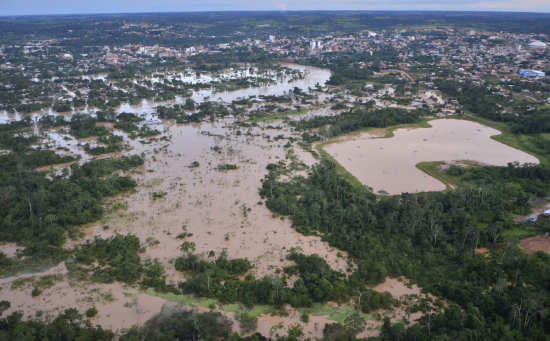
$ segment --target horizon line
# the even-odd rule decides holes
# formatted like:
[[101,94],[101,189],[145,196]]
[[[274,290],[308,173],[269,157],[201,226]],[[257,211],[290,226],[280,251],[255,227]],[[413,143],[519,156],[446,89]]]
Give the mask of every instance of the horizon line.
[[274,10],[201,10],[179,11],[162,11],[130,12],[85,12],[63,13],[31,14],[22,14],[0,15],[0,18],[42,17],[55,16],[75,16],[114,15],[162,14],[180,14],[203,13],[278,13],[283,14],[287,13],[312,12],[352,12],[356,13],[377,12],[390,12],[401,13],[405,12],[414,13],[432,13],[436,12],[443,13],[484,13],[517,14],[550,14],[550,11],[546,12],[528,11],[510,11],[488,10],[447,10],[443,9],[437,10],[424,10],[420,9],[416,10],[395,10],[391,9],[363,10],[338,10],[322,9],[314,10],[310,9],[306,10]]

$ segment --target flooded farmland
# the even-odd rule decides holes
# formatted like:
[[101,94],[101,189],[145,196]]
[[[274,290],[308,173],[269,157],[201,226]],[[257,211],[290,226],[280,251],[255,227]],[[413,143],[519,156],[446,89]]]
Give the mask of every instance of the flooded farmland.
[[[140,253],[141,259],[157,259],[163,265],[168,283],[175,286],[186,280],[185,275],[175,270],[173,261],[182,254],[182,233],[188,234],[185,241],[193,245],[193,253],[204,256],[225,254],[229,258],[247,258],[254,267],[248,273],[258,278],[275,275],[294,262],[285,259],[291,249],[296,248],[307,255],[317,254],[335,270],[345,273],[356,267],[346,253],[330,246],[317,235],[302,235],[293,229],[289,218],[274,216],[258,193],[269,164],[283,161],[300,165],[294,174],[306,175],[309,167],[319,161],[299,145],[301,133],[280,120],[256,125],[242,124],[247,114],[261,106],[274,104],[260,99],[241,116],[211,117],[208,123],[182,124],[158,117],[155,106],[185,102],[185,97],[177,96],[175,101],[157,102],[145,99],[138,105],[122,104],[115,111],[135,114],[160,133],[154,137],[131,138],[127,132],[116,130],[114,122],[97,123],[123,138],[124,147],[121,151],[95,156],[86,153],[84,145],[88,143],[94,146],[98,144],[94,137],[76,139],[66,130],[57,128],[39,129],[38,119],[43,115],[52,113],[51,108],[31,115],[35,123],[34,134],[40,134],[40,142],[36,147],[54,149],[60,153],[82,157],[77,162],[82,163],[98,158],[126,155],[141,155],[145,160],[144,166],[129,173],[138,185],[133,193],[108,199],[105,205],[107,213],[101,220],[80,227],[81,235],[68,238],[63,248],[70,251],[88,240],[131,234],[137,236],[144,248]],[[117,282],[104,284],[74,279],[69,261],[38,272],[10,275],[0,280],[0,292],[11,301],[11,308],[6,312],[22,311],[25,318],[51,319],[70,307],[77,307],[81,313],[94,306],[98,312],[91,322],[119,332],[135,325],[141,325],[168,305],[175,302],[203,312],[214,305],[211,299],[202,302],[200,298],[166,297],[142,290],[136,286]],[[303,78],[279,77],[275,84],[222,92],[206,89],[196,91],[189,95],[198,102],[210,100],[228,104],[237,99],[265,95],[279,96],[288,94],[297,86],[313,98],[305,110],[298,110],[289,120],[337,115],[330,107],[335,95],[325,88],[318,92],[308,90],[325,84],[330,77],[330,71],[313,67],[285,64],[287,68],[299,70]],[[348,302],[342,306],[331,303],[317,307],[308,323],[300,322],[301,312],[289,306],[285,308],[289,315],[281,316],[265,312],[258,315],[258,332],[267,337],[286,334],[289,328],[299,322],[308,337],[322,337],[323,325],[344,319],[356,309]],[[215,308],[234,322],[233,331],[241,332],[233,307],[216,304]],[[377,335],[381,320],[370,319],[363,336]],[[48,165],[38,169],[58,175],[71,164]],[[20,246],[13,244],[3,244],[0,248],[7,256],[15,257]],[[37,297],[32,296],[33,287],[42,282],[50,282]],[[284,111],[302,103],[293,99],[279,108]],[[5,114],[1,119],[12,120],[20,116]],[[395,321],[404,316],[390,311]],[[287,284],[292,286],[297,277],[288,278]],[[354,102],[354,97],[346,94],[345,101]],[[220,165],[233,165],[233,169],[220,169]],[[95,78],[106,82],[104,74]],[[94,109],[85,112],[92,114]]]
[[[231,91],[219,91],[214,87],[192,90],[189,97],[198,103],[206,101],[212,101],[230,103],[235,100],[257,96],[280,96],[297,87],[305,91],[318,85],[323,86],[330,77],[330,70],[310,66],[288,63],[282,63],[280,66],[287,70],[286,74],[267,73],[271,80],[269,84],[261,84]],[[138,104],[122,103],[116,108],[116,112],[126,112],[138,114],[149,119],[157,106],[164,105],[181,104],[185,102],[185,97],[177,95],[174,100],[164,101],[158,101],[151,99],[144,99]],[[186,77],[184,73],[166,74],[165,80],[175,79],[188,85],[225,79],[233,79],[240,74],[233,70],[226,70],[225,72],[213,78],[206,75],[197,76],[189,70]],[[46,115],[61,115],[50,108],[45,108],[39,111],[26,115],[19,113],[0,112],[0,124],[22,119],[25,116],[29,116],[35,121]],[[82,76],[82,80],[95,80],[107,84],[115,90],[119,90],[108,78],[106,73]],[[74,108],[68,112],[63,112],[64,117],[79,112],[88,113],[93,115],[98,108],[86,106],[78,110]],[[153,77],[144,78],[158,84],[160,80]],[[245,76],[249,75],[248,71],[243,71]]]
[[421,162],[440,161],[451,162],[468,160],[487,165],[504,166],[510,162],[529,163],[539,163],[538,159],[533,156],[493,140],[491,136],[501,134],[498,130],[471,121],[451,119],[440,119],[430,121],[431,128],[404,128],[395,130],[392,138],[381,138],[369,133],[364,133],[344,141],[331,144],[323,148],[363,184],[372,188],[374,192],[383,191],[391,195],[407,192],[437,191],[444,190],[447,186],[418,169],[416,165]]
[[[169,283],[176,284],[185,280],[185,276],[174,270],[173,260],[181,255],[181,239],[176,238],[184,229],[189,234],[188,241],[194,244],[194,253],[201,254],[226,252],[228,258],[248,258],[253,265],[252,274],[259,278],[273,274],[292,263],[285,258],[292,248],[300,248],[304,254],[318,254],[328,262],[333,269],[345,272],[349,266],[346,253],[332,248],[318,236],[304,236],[295,231],[288,219],[273,217],[258,194],[268,164],[294,157],[306,167],[316,162],[313,157],[295,144],[285,147],[284,142],[273,139],[277,134],[289,138],[295,134],[288,128],[267,131],[264,127],[239,128],[231,118],[209,123],[181,125],[168,120],[159,120],[154,113],[154,107],[160,103],[144,101],[138,106],[123,104],[117,111],[134,113],[153,122],[162,135],[149,140],[130,139],[126,133],[114,131],[116,135],[122,136],[129,148],[117,155],[142,155],[145,159],[145,166],[131,174],[138,183],[135,193],[107,200],[108,214],[99,221],[82,227],[83,237],[68,240],[64,248],[71,249],[95,237],[107,238],[119,234],[132,234],[138,237],[145,250],[140,256],[144,259],[157,259],[164,265]],[[116,282],[111,284],[90,283],[74,280],[63,261],[58,265],[41,272],[6,277],[0,280],[0,292],[12,303],[7,313],[22,311],[25,317],[53,318],[67,308],[76,307],[82,312],[96,306],[98,313],[92,322],[113,330],[120,330],[145,323],[151,316],[160,312],[167,299],[141,292],[135,287]],[[259,95],[281,95],[297,86],[305,90],[318,84],[323,85],[331,75],[329,71],[312,67],[296,66],[307,76],[302,79],[281,78],[278,84],[215,94],[214,99],[229,102],[240,97]],[[92,158],[83,151],[82,144],[88,141],[74,139],[51,128],[42,134],[42,144],[65,151],[69,154],[80,155],[84,161]],[[324,323],[330,322],[326,316],[315,316],[306,329],[310,335],[321,336]],[[272,329],[275,317],[264,315],[260,318],[258,331],[268,336],[273,333]],[[42,278],[55,279],[39,296],[33,297],[30,291]],[[0,249],[8,255],[14,257],[18,246],[14,244],[3,244]],[[295,310],[285,321],[281,334],[300,317]],[[222,171],[217,167],[224,164],[234,164],[238,169]],[[201,90],[198,101],[212,95],[211,90]],[[7,121],[19,116],[6,116]],[[109,209],[117,204],[122,209]],[[31,117],[39,118],[41,114],[37,113]],[[164,193],[160,198],[154,193]],[[234,315],[226,314],[234,320]],[[69,165],[56,165],[62,168]]]

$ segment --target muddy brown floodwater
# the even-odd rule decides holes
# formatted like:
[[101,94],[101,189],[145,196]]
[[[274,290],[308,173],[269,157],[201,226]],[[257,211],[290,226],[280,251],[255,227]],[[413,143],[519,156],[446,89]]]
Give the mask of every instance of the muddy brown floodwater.
[[508,146],[489,138],[501,133],[497,130],[472,121],[452,119],[437,119],[429,122],[432,128],[402,128],[394,131],[394,137],[388,138],[378,138],[368,133],[360,134],[345,141],[331,144],[323,148],[363,184],[372,188],[374,192],[384,191],[391,195],[407,192],[437,191],[446,189],[444,184],[434,178],[419,170],[416,166],[420,162],[441,161],[449,162],[467,160],[490,165],[503,166],[510,162],[517,161],[521,163],[539,163],[538,159],[531,155]]
[[[319,254],[336,270],[346,271],[348,267],[347,254],[332,248],[318,237],[301,235],[292,228],[289,219],[272,216],[258,192],[268,164],[286,159],[289,149],[284,147],[286,140],[275,141],[274,137],[280,134],[289,136],[293,134],[288,127],[275,130],[258,127],[249,130],[235,127],[232,119],[213,124],[183,125],[157,120],[156,128],[163,132],[161,138],[130,140],[126,134],[116,131],[132,148],[127,154],[141,154],[146,160],[144,168],[131,173],[138,183],[136,191],[130,195],[108,199],[106,206],[111,207],[121,201],[123,209],[108,209],[108,214],[100,221],[82,227],[86,237],[66,242],[65,248],[70,249],[97,235],[104,238],[120,234],[135,234],[146,248],[141,258],[158,258],[165,267],[169,281],[176,284],[186,278],[174,270],[172,261],[183,253],[180,249],[183,240],[176,238],[184,229],[192,235],[185,240],[195,244],[195,253],[201,254],[226,252],[229,258],[248,258],[254,266],[252,273],[258,277],[275,274],[278,269],[290,264],[286,257],[291,248],[298,247],[306,254]],[[119,283],[101,284],[72,280],[64,262],[45,271],[16,275],[0,279],[0,291],[2,298],[11,301],[11,307],[5,314],[20,310],[26,318],[52,319],[67,308],[76,308],[83,314],[89,307],[96,307],[98,313],[91,323],[116,331],[143,324],[169,301],[139,292],[136,287]],[[305,90],[318,84],[323,85],[330,78],[330,71],[313,67],[284,64],[305,72],[306,78],[292,81],[288,77],[273,85],[214,94],[204,91],[193,94],[199,101],[210,95],[213,100],[231,101],[236,98],[254,95],[280,95],[297,86]],[[268,336],[273,332],[273,324],[291,325],[300,321],[296,311],[282,319],[265,315],[259,319],[259,331]],[[54,146],[61,146],[76,154],[83,154],[75,139],[66,139],[52,129],[44,141]],[[123,105],[119,110],[135,112],[151,120],[154,105],[145,102],[138,106]],[[310,324],[304,326],[309,335],[320,336],[327,317],[313,317]],[[52,286],[43,289],[40,295],[32,297],[31,290],[45,275],[54,278]],[[309,166],[316,162],[311,155],[294,145],[296,157]],[[19,246],[13,244],[1,244],[0,249],[12,258]],[[238,170],[221,171],[216,168],[223,164],[235,164]],[[53,169],[57,171],[68,165],[56,165]],[[155,200],[154,194],[165,193]],[[34,114],[37,117],[49,111]],[[199,167],[190,167],[196,161]]]
[[[144,168],[132,177],[138,181],[137,191],[129,196],[110,199],[127,203],[127,209],[110,211],[101,221],[84,227],[86,238],[109,237],[118,234],[135,234],[146,248],[141,258],[158,258],[165,266],[169,280],[175,283],[185,280],[184,276],[174,270],[171,261],[182,254],[180,247],[183,241],[177,238],[185,224],[187,232],[193,234],[185,240],[195,243],[195,253],[204,254],[212,250],[218,255],[225,250],[229,258],[248,258],[254,265],[252,273],[258,277],[274,274],[276,270],[290,264],[285,258],[291,248],[298,247],[306,254],[320,254],[335,270],[347,270],[347,254],[332,248],[318,237],[301,235],[292,228],[290,220],[272,216],[258,192],[268,164],[285,159],[288,149],[283,147],[286,141],[273,141],[273,137],[279,134],[291,135],[289,130],[264,130],[257,128],[237,135],[230,121],[219,123],[190,126],[164,122],[162,129],[170,141],[158,140],[143,145],[138,139],[128,141],[133,148],[130,154],[143,154],[146,160]],[[37,278],[46,274],[59,274],[65,277],[34,299],[30,294],[32,287],[12,288],[12,284],[21,276],[6,278],[0,283],[1,295],[11,301],[12,307],[8,312],[21,310],[27,318],[33,317],[38,310],[51,317],[70,307],[76,307],[82,312],[95,305],[99,313],[92,321],[108,329],[119,330],[143,323],[159,311],[166,300],[140,293],[134,288],[118,284],[98,284],[75,282],[67,279],[64,263],[44,273],[31,274]],[[315,162],[311,155],[295,146],[296,157],[309,165]],[[236,164],[238,170],[220,171],[216,168],[221,164]],[[161,199],[153,199],[153,192],[167,192]],[[84,240],[69,241],[65,247],[71,248]],[[266,316],[260,320],[260,326],[270,322]],[[189,167],[195,160],[200,164],[195,168]],[[269,328],[262,326],[261,331],[269,332]]]
[[[192,235],[184,239],[195,244],[195,253],[206,254],[212,250],[217,255],[226,251],[228,258],[248,258],[254,267],[250,272],[257,277],[272,275],[291,262],[285,259],[291,248],[298,247],[306,254],[317,254],[326,260],[333,269],[345,272],[355,264],[348,264],[347,254],[331,247],[318,236],[304,236],[296,232],[287,218],[273,216],[258,193],[268,164],[286,160],[291,154],[309,167],[317,161],[294,143],[292,148],[284,148],[288,140],[274,140],[277,135],[295,136],[291,128],[283,126],[267,129],[267,125],[251,128],[238,127],[232,119],[211,124],[183,125],[157,120],[156,129],[162,131],[162,135],[152,139],[129,139],[127,134],[116,131],[132,149],[123,153],[144,155],[145,167],[130,173],[138,183],[135,193],[106,200],[108,214],[99,221],[82,227],[85,237],[66,242],[65,248],[70,249],[96,236],[105,238],[120,234],[135,234],[146,248],[141,259],[156,258],[163,262],[169,282],[176,283],[186,280],[184,275],[174,270],[173,260],[182,254],[181,247],[183,240],[176,237],[184,231]],[[26,319],[36,317],[49,320],[68,308],[76,308],[82,313],[95,306],[99,313],[90,321],[117,332],[143,323],[173,302],[141,292],[135,287],[120,283],[102,284],[72,280],[64,262],[56,266],[41,272],[22,274],[0,279],[0,291],[2,298],[11,301],[11,307],[5,314],[20,310]],[[257,332],[267,337],[286,335],[288,328],[296,324],[302,325],[306,337],[321,337],[324,324],[333,322],[328,315],[319,316],[312,314],[308,323],[300,322],[300,313],[287,306],[289,314],[285,316],[259,315]],[[264,87],[254,88],[212,95],[212,100],[230,101],[238,97],[263,94],[280,95],[296,86],[306,89],[318,83],[323,85],[330,76],[330,71],[310,67],[290,66],[303,69],[307,78]],[[79,141],[68,139],[54,131],[49,131],[46,141],[53,146],[61,146],[76,154],[82,153]],[[54,276],[54,283],[35,298],[30,293],[35,284],[44,276]],[[120,110],[135,112],[152,119],[153,104],[145,103],[139,106],[122,106]],[[417,286],[407,291],[402,283],[389,280],[388,290],[397,298],[404,289],[407,294],[418,294]],[[379,320],[369,320],[368,329],[361,335],[370,336],[378,335]],[[13,258],[18,248],[16,244],[1,244],[0,249]],[[308,112],[305,116],[333,115],[331,110],[323,107]],[[220,171],[217,166],[225,164],[237,165],[237,170]],[[404,311],[391,311],[392,320],[396,321],[404,316]],[[233,312],[224,312],[234,323],[234,331],[240,331]],[[120,209],[111,209],[116,202],[123,203]],[[200,312],[208,308],[192,306]],[[66,165],[55,165],[55,170]],[[305,175],[307,170],[300,170],[300,174]]]
[[[336,250],[332,249],[318,237],[305,237],[295,231],[287,219],[274,218],[261,199],[258,192],[268,164],[285,159],[286,151],[281,142],[268,142],[261,136],[239,136],[233,133],[229,125],[220,124],[196,126],[169,125],[165,134],[171,136],[171,141],[142,145],[138,142],[133,142],[134,152],[144,153],[146,159],[145,172],[137,178],[140,184],[136,193],[127,198],[129,208],[123,212],[114,212],[101,222],[88,228],[87,235],[107,237],[116,234],[136,234],[148,248],[144,256],[161,259],[169,269],[169,261],[181,254],[180,247],[183,241],[175,237],[182,232],[183,224],[192,236],[185,240],[195,243],[197,254],[214,251],[217,255],[225,250],[229,258],[248,258],[254,265],[254,273],[259,276],[273,273],[274,268],[289,263],[284,259],[292,247],[301,247],[306,254],[316,253],[324,257],[337,270],[346,270],[346,260],[336,257]],[[237,164],[238,170],[218,171],[217,166],[223,164]],[[313,162],[310,155],[296,149],[301,159]],[[153,200],[152,192],[166,192],[164,198]],[[195,168],[189,167],[195,160],[200,164]],[[264,132],[258,129],[253,134]],[[102,227],[108,225],[107,231]]]

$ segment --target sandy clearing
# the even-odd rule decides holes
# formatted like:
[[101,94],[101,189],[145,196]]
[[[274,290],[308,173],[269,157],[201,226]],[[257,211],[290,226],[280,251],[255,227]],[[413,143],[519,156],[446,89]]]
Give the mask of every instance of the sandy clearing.
[[10,258],[14,258],[17,254],[18,250],[22,250],[25,248],[19,246],[15,243],[2,243],[4,244],[0,244],[0,252],[4,253],[6,256]]
[[532,254],[538,251],[542,251],[550,254],[550,236],[540,235],[528,238],[524,239],[520,242],[520,245],[527,254]]
[[399,299],[406,295],[421,295],[421,289],[415,284],[411,284],[407,285],[406,280],[402,278],[391,278],[387,277],[384,282],[380,284],[373,288],[376,291],[381,293],[385,292],[389,292],[395,299]]
[[480,247],[482,248],[477,248],[473,251],[477,254],[486,255],[488,255],[490,251],[488,251],[490,250],[484,247]]

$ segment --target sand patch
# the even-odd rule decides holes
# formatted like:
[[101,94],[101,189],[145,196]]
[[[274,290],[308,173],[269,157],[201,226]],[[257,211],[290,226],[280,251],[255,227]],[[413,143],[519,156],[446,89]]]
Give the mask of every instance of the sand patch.
[[542,251],[550,254],[550,236],[540,235],[524,239],[520,243],[520,245],[527,254],[532,254],[538,251]]
[[407,284],[403,278],[398,279],[396,278],[388,278],[384,282],[374,287],[374,290],[381,293],[385,292],[389,292],[395,299],[399,299],[406,295],[421,295],[421,289],[415,284]]
[[18,244],[12,243],[4,243],[0,245],[0,252],[4,253],[7,257],[11,258],[15,258],[17,254],[18,251],[22,251],[24,248],[17,245]]
[[487,248],[481,247],[483,248],[476,248],[474,251],[476,254],[487,255],[489,254],[489,250]]

